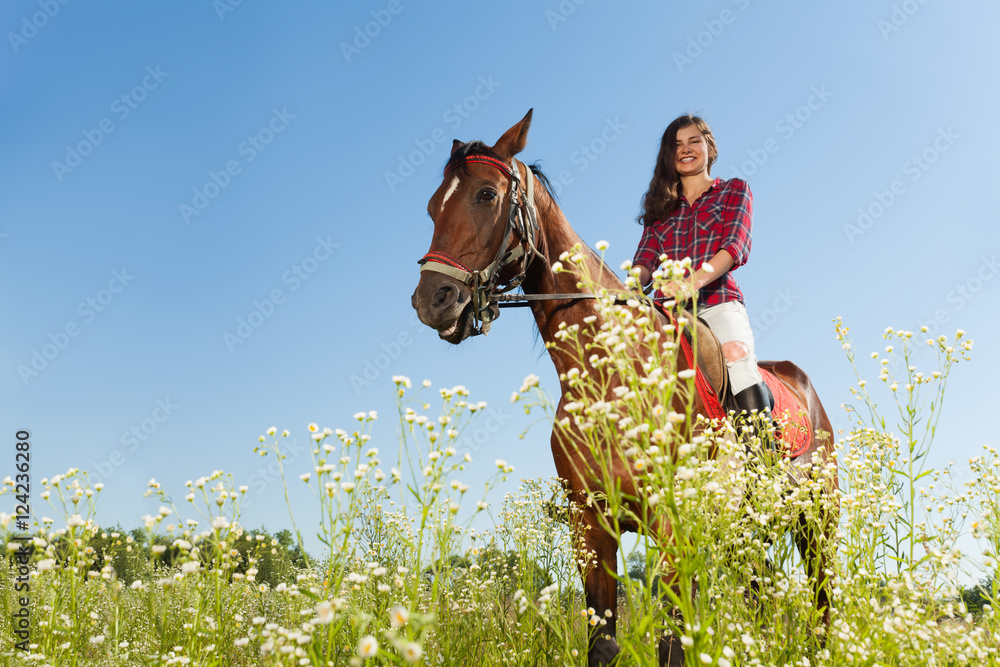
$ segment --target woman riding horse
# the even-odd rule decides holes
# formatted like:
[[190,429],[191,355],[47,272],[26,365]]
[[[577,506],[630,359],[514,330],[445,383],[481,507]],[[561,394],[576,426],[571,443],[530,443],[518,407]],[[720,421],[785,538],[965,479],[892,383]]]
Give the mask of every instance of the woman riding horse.
[[[554,418],[568,424],[573,391],[569,383],[574,374],[598,375],[602,372],[558,340],[561,328],[579,326],[582,332],[600,330],[601,315],[591,294],[584,294],[573,271],[553,271],[556,259],[565,253],[581,257],[579,265],[608,292],[626,292],[625,286],[573,230],[547,188],[544,176],[513,158],[525,147],[532,111],[491,146],[478,142],[454,142],[442,182],[426,208],[435,225],[431,245],[421,262],[420,280],[411,300],[421,321],[438,332],[439,338],[454,344],[487,330],[498,314],[497,304],[519,285],[528,303],[561,381],[561,398]],[[601,494],[608,483],[606,456],[591,449],[577,426],[553,429],[551,447],[556,471],[567,489],[569,501],[580,509],[572,527],[584,552],[595,559],[597,566],[583,570],[586,603],[607,623],[593,628],[588,649],[588,666],[601,667],[616,663],[619,649],[616,639],[618,533],[607,529],[599,502],[586,502]],[[815,454],[824,462],[832,459],[831,424],[807,376],[791,362],[762,362],[798,399],[811,424],[811,439],[800,457],[808,462]],[[815,583],[816,611],[828,620],[827,550],[816,547],[835,530],[835,521],[823,521],[818,525],[800,525],[799,545]],[[618,454],[620,443],[611,441],[601,444],[611,455],[610,483],[625,497],[637,499],[642,495],[628,461]],[[683,665],[683,648],[678,636],[660,639],[660,664]],[[672,527],[664,521],[653,528],[659,541],[671,541]],[[667,335],[669,323],[659,316],[650,323],[657,335]],[[691,398],[693,413],[708,414],[697,392]],[[645,504],[635,499],[625,510],[641,517]],[[676,371],[691,369],[680,354]],[[603,399],[615,401],[611,382]],[[789,474],[809,475],[807,466]],[[623,529],[636,530],[638,525],[623,525]],[[639,348],[624,353],[636,357]]]

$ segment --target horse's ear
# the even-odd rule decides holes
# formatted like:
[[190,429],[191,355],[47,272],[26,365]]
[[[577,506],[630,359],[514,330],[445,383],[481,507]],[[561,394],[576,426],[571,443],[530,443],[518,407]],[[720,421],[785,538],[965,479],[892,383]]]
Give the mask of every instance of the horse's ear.
[[454,156],[454,155],[459,148],[465,144],[461,141],[457,139],[453,140],[453,145],[451,151],[451,155]]
[[494,145],[493,150],[507,162],[514,156],[524,149],[527,142],[527,137],[531,121],[533,109],[529,110],[522,120],[506,131],[502,137]]

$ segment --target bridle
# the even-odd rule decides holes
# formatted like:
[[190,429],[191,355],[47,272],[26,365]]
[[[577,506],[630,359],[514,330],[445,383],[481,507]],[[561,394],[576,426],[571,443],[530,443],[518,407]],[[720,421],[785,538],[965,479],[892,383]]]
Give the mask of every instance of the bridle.
[[[534,258],[548,262],[535,246],[539,225],[534,200],[534,180],[532,172],[525,166],[526,184],[522,191],[519,163],[515,158],[510,165],[490,156],[480,154],[470,156],[449,166],[445,172],[446,176],[456,168],[472,163],[488,164],[498,169],[510,179],[508,212],[504,237],[492,262],[482,270],[472,270],[444,252],[430,250],[418,262],[421,266],[420,271],[434,271],[456,279],[472,291],[472,312],[474,320],[472,335],[486,334],[492,323],[499,315],[499,307],[527,307],[531,301],[558,300],[595,299],[596,295],[589,293],[537,294],[506,294],[521,285]],[[505,284],[500,284],[500,275],[504,269],[520,259],[521,263],[519,272]],[[623,303],[630,299],[660,300],[633,293],[616,296],[615,302]],[[515,232],[521,241],[514,247],[509,248]]]
[[[500,313],[493,305],[524,305],[517,303],[500,303],[514,300],[511,295],[504,294],[521,285],[534,258],[546,261],[535,245],[539,227],[534,200],[534,180],[532,172],[526,166],[526,184],[522,191],[520,164],[515,158],[510,166],[498,159],[485,155],[472,155],[449,166],[445,172],[446,176],[458,167],[473,163],[488,164],[498,169],[510,179],[510,188],[507,194],[508,202],[508,212],[504,237],[492,262],[485,269],[471,270],[455,259],[440,251],[430,251],[418,262],[421,266],[420,271],[434,271],[456,279],[472,291],[472,312],[474,320],[474,329],[472,335],[485,334]],[[519,272],[504,284],[500,284],[500,275],[504,269],[521,259]],[[520,240],[514,248],[509,247],[516,232]],[[523,295],[519,295],[518,301],[523,300]]]

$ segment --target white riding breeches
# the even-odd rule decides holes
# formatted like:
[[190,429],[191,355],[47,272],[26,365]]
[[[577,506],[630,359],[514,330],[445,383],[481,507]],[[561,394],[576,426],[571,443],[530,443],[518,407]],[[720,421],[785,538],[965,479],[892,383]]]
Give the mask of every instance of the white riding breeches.
[[745,308],[739,301],[730,301],[717,305],[698,309],[697,313],[707,324],[722,344],[733,341],[741,342],[746,349],[747,355],[735,361],[726,360],[733,394],[737,394],[741,391],[763,381],[757,366],[757,358],[755,354],[754,337]]

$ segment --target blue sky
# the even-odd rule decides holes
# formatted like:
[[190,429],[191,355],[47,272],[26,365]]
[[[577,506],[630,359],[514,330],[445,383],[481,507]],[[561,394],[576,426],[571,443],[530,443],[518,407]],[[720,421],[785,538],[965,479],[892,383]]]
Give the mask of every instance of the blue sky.
[[[507,402],[526,374],[536,373],[550,392],[557,381],[527,312],[506,310],[489,335],[453,348],[414,320],[409,301],[432,232],[425,205],[438,184],[452,138],[492,141],[534,107],[526,158],[564,181],[560,202],[570,222],[590,244],[606,238],[613,267],[632,255],[641,230],[635,221],[665,124],[682,112],[698,112],[712,125],[721,151],[714,174],[745,177],[754,192],[755,223],[751,261],[737,272],[757,334],[758,357],[793,359],[810,374],[834,422],[842,427],[853,375],[834,337],[832,319],[841,315],[851,327],[871,380],[878,372],[865,354],[881,347],[883,327],[965,329],[976,342],[974,361],[955,370],[932,462],[963,461],[996,438],[985,408],[1000,369],[997,214],[988,193],[998,145],[997,5],[979,2],[766,3],[750,0],[697,3],[526,2],[482,3],[386,1],[339,3],[101,3],[0,1],[0,92],[3,102],[0,220],[0,401],[0,435],[31,430],[33,480],[75,467],[106,472],[98,519],[131,527],[158,504],[140,498],[151,476],[178,498],[185,482],[221,468],[253,487],[243,521],[273,529],[288,525],[279,483],[266,482],[252,448],[266,427],[287,428],[304,444],[308,422],[347,428],[357,410],[379,410],[374,436],[387,461],[396,459],[392,374],[467,388],[494,409],[465,481],[481,486],[500,456],[516,467],[515,478],[553,475],[546,428],[518,437],[530,421]],[[293,495],[300,527],[314,519],[312,503],[294,482]],[[295,475],[309,468],[305,454],[289,461]]]

